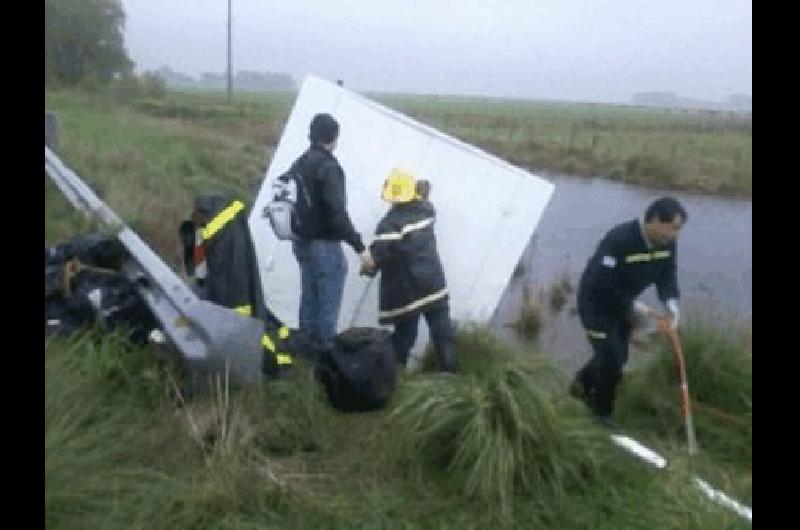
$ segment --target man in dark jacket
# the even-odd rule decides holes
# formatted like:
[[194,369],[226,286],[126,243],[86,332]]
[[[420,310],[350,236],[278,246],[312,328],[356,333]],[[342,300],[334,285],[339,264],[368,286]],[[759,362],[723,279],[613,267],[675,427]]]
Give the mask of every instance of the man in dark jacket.
[[430,184],[426,181],[416,182],[412,176],[396,168],[385,183],[382,197],[393,205],[377,226],[375,238],[369,249],[374,266],[361,269],[362,273],[373,274],[379,269],[381,273],[379,297],[379,324],[394,324],[393,345],[397,358],[401,364],[406,365],[410,350],[416,341],[419,316],[424,315],[429,328],[442,370],[453,373],[457,370],[456,356],[453,347],[453,333],[449,313],[449,298],[443,269],[437,250],[433,226],[435,221],[435,210],[427,198]]
[[333,348],[347,270],[347,264],[341,244],[343,240],[358,254],[363,265],[369,257],[360,235],[355,229],[347,212],[345,177],[344,171],[332,153],[335,148],[339,132],[338,122],[328,114],[317,114],[312,120],[309,130],[310,148],[296,161],[311,197],[312,207],[300,235],[302,239],[293,241],[293,251],[301,270],[302,290],[299,314],[299,328],[309,337],[312,354],[316,356]]
[[687,219],[686,211],[676,199],[666,197],[654,201],[646,210],[643,220],[635,219],[616,226],[605,235],[584,270],[578,288],[578,312],[594,352],[589,362],[579,370],[571,388],[571,393],[586,400],[593,412],[604,424],[613,427],[612,414],[616,388],[621,377],[623,365],[627,362],[632,315],[652,316],[655,312],[644,304],[635,300],[646,288],[655,283],[659,299],[665,304],[671,316],[673,326],[677,326],[679,292],[676,270],[676,240],[680,230]]

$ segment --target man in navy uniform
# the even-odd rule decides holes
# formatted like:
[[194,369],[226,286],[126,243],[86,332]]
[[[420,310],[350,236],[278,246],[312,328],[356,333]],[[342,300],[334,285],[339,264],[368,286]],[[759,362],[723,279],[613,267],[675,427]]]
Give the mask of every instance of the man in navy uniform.
[[678,201],[669,196],[655,201],[647,208],[643,219],[634,219],[616,226],[604,236],[583,272],[578,289],[578,313],[593,350],[593,356],[577,373],[570,389],[572,395],[584,400],[599,420],[608,427],[617,428],[612,418],[616,388],[621,378],[623,367],[627,361],[632,318],[635,315],[642,317],[655,315],[653,309],[635,299],[650,285],[655,284],[659,298],[668,310],[673,328],[678,324],[680,295],[676,272],[676,241],[680,230],[687,220],[687,213]]

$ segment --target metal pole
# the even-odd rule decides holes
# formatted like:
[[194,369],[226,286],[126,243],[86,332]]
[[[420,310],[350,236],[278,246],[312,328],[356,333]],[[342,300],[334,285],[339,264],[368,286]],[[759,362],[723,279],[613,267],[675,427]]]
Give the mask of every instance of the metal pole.
[[227,51],[227,100],[230,104],[232,100],[232,63],[231,40],[231,0],[228,0],[228,28]]
[[676,330],[671,325],[668,320],[661,318],[659,321],[659,326],[661,330],[667,337],[675,357],[675,365],[679,380],[680,385],[681,405],[681,411],[685,424],[689,454],[695,455],[697,451],[696,438],[692,415],[685,361],[679,337]]

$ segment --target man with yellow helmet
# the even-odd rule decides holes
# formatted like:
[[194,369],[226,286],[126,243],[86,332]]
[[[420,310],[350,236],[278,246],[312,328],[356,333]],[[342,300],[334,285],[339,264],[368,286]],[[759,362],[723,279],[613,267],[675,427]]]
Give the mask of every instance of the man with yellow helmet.
[[379,297],[379,323],[394,325],[393,344],[398,361],[405,366],[410,351],[416,340],[419,315],[425,316],[439,360],[440,369],[454,373],[458,370],[453,344],[453,333],[449,312],[449,298],[443,269],[437,249],[433,227],[435,220],[435,211],[428,197],[430,186],[428,181],[418,180],[407,171],[396,168],[385,181],[381,197],[391,204],[391,208],[378,224],[374,240],[369,248],[374,266],[362,266],[362,274],[374,275],[381,270]]

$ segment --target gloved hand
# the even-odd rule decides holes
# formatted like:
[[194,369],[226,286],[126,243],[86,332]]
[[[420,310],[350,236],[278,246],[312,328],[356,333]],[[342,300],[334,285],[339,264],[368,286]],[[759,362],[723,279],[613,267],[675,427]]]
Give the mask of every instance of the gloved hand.
[[372,256],[368,248],[359,254],[361,265],[359,273],[361,275],[365,275],[372,276],[376,271],[376,265]]
[[677,299],[670,299],[665,304],[670,314],[671,318],[671,325],[673,329],[677,328],[679,320],[679,308]]
[[657,318],[656,320],[657,313],[654,308],[642,302],[635,300],[633,304],[632,314],[633,318],[631,323],[634,329],[636,329],[638,333],[645,335],[651,334],[657,328]]

